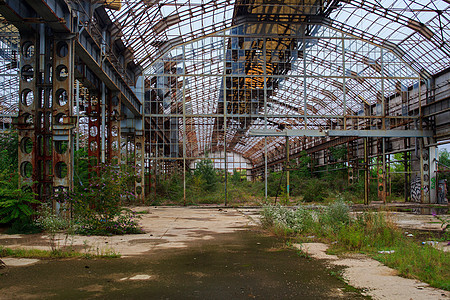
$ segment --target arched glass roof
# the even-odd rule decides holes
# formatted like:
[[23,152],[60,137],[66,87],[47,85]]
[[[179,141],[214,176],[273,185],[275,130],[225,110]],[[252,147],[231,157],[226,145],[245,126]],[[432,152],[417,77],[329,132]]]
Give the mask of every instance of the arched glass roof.
[[108,10],[109,15],[121,27],[125,44],[135,50],[136,61],[146,68],[158,57],[175,45],[208,35],[240,22],[243,10],[265,16],[278,14],[288,16],[302,7],[302,13],[306,14],[306,6],[310,11],[319,7],[320,11],[316,14],[323,18],[323,22],[341,31],[389,48],[411,65],[419,72],[423,71],[423,76],[434,74],[450,67],[450,0],[387,0],[301,1],[296,0],[274,1],[255,0],[249,1],[218,0],[214,1],[194,0],[123,0],[120,11]]
[[[356,119],[369,106],[378,105],[383,97],[387,99],[392,95],[401,95],[400,101],[408,106],[407,99],[412,97],[408,89],[419,81],[419,74],[400,58],[388,50],[327,26],[314,26],[314,36],[304,35],[309,29],[303,24],[291,24],[287,35],[278,34],[287,27],[281,24],[262,25],[258,24],[242,24],[197,40],[174,47],[150,65],[146,72],[148,87],[150,92],[145,112],[147,116],[155,119],[154,123],[160,126],[159,130],[170,136],[181,136],[185,130],[188,140],[187,157],[196,157],[222,149],[226,140],[228,151],[239,153],[255,163],[261,156],[263,138],[249,135],[250,130],[273,129],[324,129],[342,127],[343,116]],[[283,138],[271,138],[269,142],[269,151],[284,143]],[[403,111],[388,111],[387,116],[402,116]],[[227,110],[226,122],[223,118],[225,106]],[[351,126],[355,130],[359,126],[353,122]],[[378,116],[377,111],[368,114]]]

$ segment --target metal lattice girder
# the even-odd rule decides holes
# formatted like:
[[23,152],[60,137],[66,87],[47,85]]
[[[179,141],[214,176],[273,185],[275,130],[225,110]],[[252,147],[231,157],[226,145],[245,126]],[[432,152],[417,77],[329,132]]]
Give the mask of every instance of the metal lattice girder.
[[[325,27],[318,28],[315,37],[306,37],[301,34],[302,25],[298,25],[299,35],[294,35],[296,43],[287,49],[268,46],[277,41],[288,41],[278,35],[265,32],[257,35],[248,35],[247,32],[256,32],[259,25],[246,24],[244,29],[235,28],[173,49],[163,58],[155,62],[148,71],[146,86],[150,88],[146,114],[154,119],[183,118],[183,100],[186,105],[186,117],[193,119],[209,118],[216,124],[211,128],[203,124],[195,139],[189,140],[198,142],[200,154],[223,147],[225,127],[227,131],[227,149],[242,154],[246,153],[246,157],[255,161],[262,148],[254,149],[261,139],[247,135],[246,130],[279,127],[294,129],[341,129],[347,126],[352,129],[367,129],[381,125],[394,128],[418,118],[417,112],[412,112],[419,98],[413,98],[418,88],[410,89],[419,79],[418,75],[402,61],[383,49]],[[154,131],[174,131],[161,123]],[[403,113],[403,107],[396,103],[400,100],[406,108],[407,116]],[[269,153],[277,145],[269,142]],[[209,149],[202,146],[206,144],[213,145]],[[277,26],[272,25],[271,29],[276,31]]]
[[449,25],[450,3],[444,0],[413,0],[409,1],[393,0],[369,1],[354,0],[342,1],[279,1],[275,4],[263,1],[234,1],[218,0],[206,2],[172,0],[154,1],[142,1],[124,0],[121,10],[107,10],[114,21],[120,24],[125,44],[136,50],[135,57],[145,68],[170,48],[214,33],[244,21],[275,22],[281,23],[287,20],[293,23],[304,20],[302,16],[314,10],[318,11],[322,19],[308,21],[321,22],[365,40],[390,48],[401,56],[419,72],[426,71],[422,74],[431,74],[446,69],[450,64],[448,59],[449,51],[450,29]]
[[299,136],[320,137],[335,136],[340,137],[344,136],[353,137],[432,137],[434,133],[430,130],[362,130],[306,130],[287,130],[283,131],[267,130],[253,130],[249,132],[249,136],[269,136],[273,137],[284,136]]

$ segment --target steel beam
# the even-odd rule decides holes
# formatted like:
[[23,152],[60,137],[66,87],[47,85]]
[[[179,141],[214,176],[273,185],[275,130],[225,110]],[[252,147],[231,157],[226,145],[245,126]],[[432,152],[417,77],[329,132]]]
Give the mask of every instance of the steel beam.
[[249,131],[249,136],[271,136],[275,137],[284,136],[301,136],[318,137],[337,136],[360,137],[432,137],[434,133],[430,130],[314,130],[301,129],[297,130],[286,130],[282,131],[270,130],[255,130]]
[[[10,22],[22,31],[34,31],[33,27],[28,25],[24,20],[25,18],[38,17],[45,21],[54,32],[68,34],[74,37],[75,35],[74,20],[67,4],[63,1],[54,1],[32,0],[21,1],[13,0],[4,0],[0,2],[0,13]],[[101,49],[95,41],[91,34],[85,30],[81,30],[77,35],[75,42],[75,52],[83,61],[107,86],[111,91],[119,91],[123,94],[122,101],[132,112],[136,117],[141,115],[142,104],[116,68],[109,58],[102,55]]]
[[119,91],[123,94],[122,103],[126,105],[135,116],[141,115],[142,110],[142,106],[141,102],[121,76],[118,71],[108,59],[103,59],[101,55],[101,49],[87,30],[81,30],[75,43],[76,54],[80,57],[94,74],[105,83],[108,89],[114,92]]

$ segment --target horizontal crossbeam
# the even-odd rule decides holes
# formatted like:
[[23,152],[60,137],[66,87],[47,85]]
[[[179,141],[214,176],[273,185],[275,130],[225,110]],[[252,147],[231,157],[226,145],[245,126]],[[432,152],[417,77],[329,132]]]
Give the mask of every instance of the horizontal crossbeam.
[[306,130],[286,130],[282,131],[270,130],[255,130],[249,131],[249,136],[298,136],[319,137],[333,136],[364,137],[432,137],[434,133],[430,130],[310,130],[304,129]]

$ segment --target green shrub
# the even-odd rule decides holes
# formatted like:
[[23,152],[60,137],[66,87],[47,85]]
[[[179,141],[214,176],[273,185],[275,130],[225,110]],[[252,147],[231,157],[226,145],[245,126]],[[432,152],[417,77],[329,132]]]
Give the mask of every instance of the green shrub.
[[[313,234],[316,238],[323,239],[328,242],[333,242],[332,251],[361,251],[368,254],[389,266],[397,269],[402,276],[423,280],[435,287],[450,290],[449,278],[450,262],[450,256],[445,252],[434,248],[428,245],[420,245],[410,237],[406,237],[395,225],[384,212],[369,212],[359,213],[356,218],[350,218],[348,205],[340,200],[324,208],[319,209],[312,213],[305,213],[306,209],[302,208],[296,211],[278,206],[265,206],[261,213],[261,222],[263,226],[282,236],[288,236],[294,233],[300,234],[300,238]],[[394,250],[389,254],[379,253],[380,250]]]
[[267,228],[275,225],[279,227],[291,230],[292,232],[299,233],[306,231],[309,231],[314,222],[311,212],[301,207],[296,209],[292,209],[281,206],[264,206],[261,212],[261,222],[264,227]]
[[18,174],[16,173],[9,174],[6,169],[0,172],[0,223],[15,223],[13,222],[24,223],[31,218],[34,212],[31,205],[41,203],[35,199],[30,187],[26,186],[23,188],[18,188]]
[[199,177],[204,180],[204,182],[202,186],[203,189],[207,191],[215,191],[217,187],[218,180],[218,176],[214,167],[214,165],[212,161],[208,159],[204,159],[197,163],[196,168],[194,171],[194,176]]
[[72,193],[64,192],[55,195],[54,199],[63,206],[67,203],[71,204],[72,212],[77,224],[77,232],[81,234],[102,235],[140,233],[142,232],[137,223],[138,216],[128,209],[124,208],[121,204],[136,198],[133,193],[134,169],[126,165],[105,165],[100,167],[99,175],[92,178],[90,183],[87,187],[81,188]]
[[18,168],[18,135],[16,130],[11,130],[7,131],[0,131],[0,171],[5,171],[10,173],[17,172]]
[[332,226],[341,227],[350,223],[350,208],[348,204],[346,203],[341,199],[340,199],[336,201],[327,206],[326,210],[324,215],[326,220],[326,223],[332,225]]
[[326,182],[316,178],[311,178],[306,181],[302,189],[301,193],[303,196],[303,200],[307,202],[321,202],[324,200],[327,195],[327,187]]

